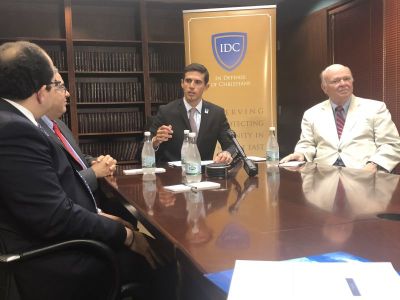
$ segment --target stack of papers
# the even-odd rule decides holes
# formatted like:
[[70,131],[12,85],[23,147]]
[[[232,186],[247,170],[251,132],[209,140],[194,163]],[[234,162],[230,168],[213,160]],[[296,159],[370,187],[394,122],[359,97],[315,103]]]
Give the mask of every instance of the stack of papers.
[[265,157],[251,156],[247,156],[247,158],[255,162],[267,161],[266,160],[266,158]]
[[184,184],[182,184],[167,186],[164,187],[165,189],[175,193],[184,192],[186,192],[194,189],[197,190],[203,190],[216,189],[220,188],[220,184],[215,182],[207,181],[203,181],[203,182]]
[[305,161],[287,161],[289,162],[281,163],[278,165],[281,167],[297,167],[302,165],[306,163]]
[[[172,162],[168,162],[168,164],[169,166],[180,167],[182,166],[181,161],[170,161]],[[202,166],[207,165],[215,162],[212,160],[208,160],[206,161],[201,161],[201,164]]]
[[319,263],[297,262],[257,261],[236,261],[231,286],[229,291],[228,300],[289,299],[377,299],[400,299],[400,278],[394,269],[391,263],[365,262],[361,263]]
[[[123,170],[123,174],[126,175],[136,175],[143,174],[143,169],[126,169],[128,170]],[[166,172],[166,169],[164,168],[156,168],[155,171],[155,173],[162,173]]]

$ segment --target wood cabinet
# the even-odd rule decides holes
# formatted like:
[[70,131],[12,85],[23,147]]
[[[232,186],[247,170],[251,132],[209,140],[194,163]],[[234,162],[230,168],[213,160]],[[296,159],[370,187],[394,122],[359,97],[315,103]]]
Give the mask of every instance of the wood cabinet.
[[150,2],[143,0],[96,1],[86,0],[2,0],[0,4],[0,42],[20,40],[29,40],[42,46],[52,58],[64,79],[71,95],[67,111],[63,118],[79,141],[83,151],[94,156],[109,153],[121,163],[138,163],[139,147],[147,121],[157,110],[158,106],[181,96],[180,79],[184,63],[184,55],[182,9],[193,8],[180,4]]

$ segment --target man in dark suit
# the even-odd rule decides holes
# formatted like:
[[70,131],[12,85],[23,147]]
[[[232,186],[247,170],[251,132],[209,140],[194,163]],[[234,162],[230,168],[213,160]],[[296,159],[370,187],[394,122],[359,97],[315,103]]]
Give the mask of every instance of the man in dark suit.
[[[65,86],[61,75],[56,71],[55,80],[59,82],[60,88],[64,89],[65,96],[65,100],[58,102],[54,101],[53,105],[47,113],[38,120],[38,122],[49,135],[51,137],[58,143],[65,148],[68,147],[72,153],[67,150],[67,153],[71,156],[73,164],[75,168],[85,180],[94,193],[98,187],[98,178],[102,178],[113,174],[116,168],[117,161],[109,155],[102,155],[96,158],[90,155],[83,154],[79,146],[76,142],[71,131],[63,121],[59,119],[66,111],[67,100],[69,97],[69,93]],[[65,139],[65,142],[69,144],[65,146],[57,136],[54,129],[56,125]]]
[[[144,236],[116,221],[98,214],[96,204],[88,187],[70,163],[63,149],[43,132],[36,121],[49,110],[54,101],[65,101],[65,92],[55,79],[54,66],[49,56],[37,45],[27,42],[4,43],[0,48],[0,228],[8,252],[17,252],[41,245],[64,240],[85,238],[104,242],[114,249],[119,260],[123,281],[143,280],[145,282],[154,277],[150,265],[154,265],[154,253]],[[16,283],[23,299],[102,299],[106,296],[107,282],[107,270],[101,260],[87,253],[76,251],[34,260],[15,272]]]
[[[59,73],[55,68],[55,81],[59,82],[59,87],[65,92],[65,98],[60,101],[53,101],[53,104],[46,114],[39,119],[38,122],[50,137],[57,143],[67,151],[64,152],[68,155],[73,166],[87,183],[95,197],[102,211],[100,214],[105,215],[106,212],[112,214],[107,216],[117,219],[116,215],[131,223],[124,223],[127,227],[137,226],[137,220],[133,216],[122,204],[117,201],[111,201],[105,196],[103,192],[98,189],[98,178],[102,178],[113,174],[116,168],[117,161],[109,155],[102,155],[96,158],[92,157],[91,155],[83,154],[79,146],[75,140],[71,131],[65,123],[59,119],[66,111],[67,100],[69,97],[69,93],[65,85],[62,77]],[[55,131],[59,131],[57,134]],[[119,218],[118,220],[122,222]]]
[[202,99],[202,94],[209,88],[209,74],[207,69],[201,64],[194,63],[185,67],[181,84],[184,95],[183,99],[178,99],[160,107],[150,129],[153,135],[153,147],[157,149],[156,154],[157,161],[164,162],[181,160],[181,151],[184,135],[183,131],[187,129],[197,133],[197,144],[200,154],[202,160],[212,160],[214,153],[217,141],[219,142],[223,151],[219,152],[214,159],[215,162],[219,162],[230,163],[236,151],[230,139],[227,134],[227,130],[230,128],[223,108]]

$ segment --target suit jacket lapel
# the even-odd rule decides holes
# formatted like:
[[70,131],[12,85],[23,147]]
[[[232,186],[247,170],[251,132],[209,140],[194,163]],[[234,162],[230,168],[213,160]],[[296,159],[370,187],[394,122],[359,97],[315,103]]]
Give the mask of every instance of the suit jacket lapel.
[[356,123],[359,118],[358,117],[358,111],[357,107],[359,106],[359,103],[356,97],[352,96],[352,97],[348,111],[346,117],[345,123],[342,134],[341,140],[344,141],[350,137],[351,139],[351,134],[352,129]]
[[71,146],[82,161],[87,167],[89,167],[85,157],[81,151],[79,147],[75,141],[74,137],[71,135],[70,131],[65,128],[65,124],[56,119],[57,120],[54,120],[57,124],[61,132]]
[[203,100],[202,110],[201,115],[201,120],[198,135],[198,139],[202,139],[201,138],[205,133],[208,127],[207,124],[209,119],[210,107],[207,102]]
[[331,140],[333,144],[335,144],[339,143],[339,140],[336,127],[336,124],[330,101],[331,100],[327,100],[322,107],[323,114],[322,112],[321,117],[322,122],[326,124],[328,132],[327,139]]
[[190,129],[191,128],[190,125],[187,111],[183,101],[183,99],[179,102],[178,109],[179,113],[182,119],[185,124],[186,128]]

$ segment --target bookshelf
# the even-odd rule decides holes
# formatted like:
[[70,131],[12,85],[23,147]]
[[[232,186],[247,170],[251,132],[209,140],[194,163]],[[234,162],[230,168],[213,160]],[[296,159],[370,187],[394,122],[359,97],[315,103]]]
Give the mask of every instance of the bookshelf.
[[[146,122],[157,110],[158,106],[181,96],[180,79],[184,63],[183,27],[181,10],[189,8],[183,4],[139,0],[2,0],[0,4],[0,43],[8,41],[27,40],[37,43],[46,50],[63,77],[71,95],[67,110],[62,119],[71,129],[74,135],[78,139],[83,152],[94,156],[109,153],[122,164],[138,164],[140,147]],[[32,15],[41,15],[33,19]]]

